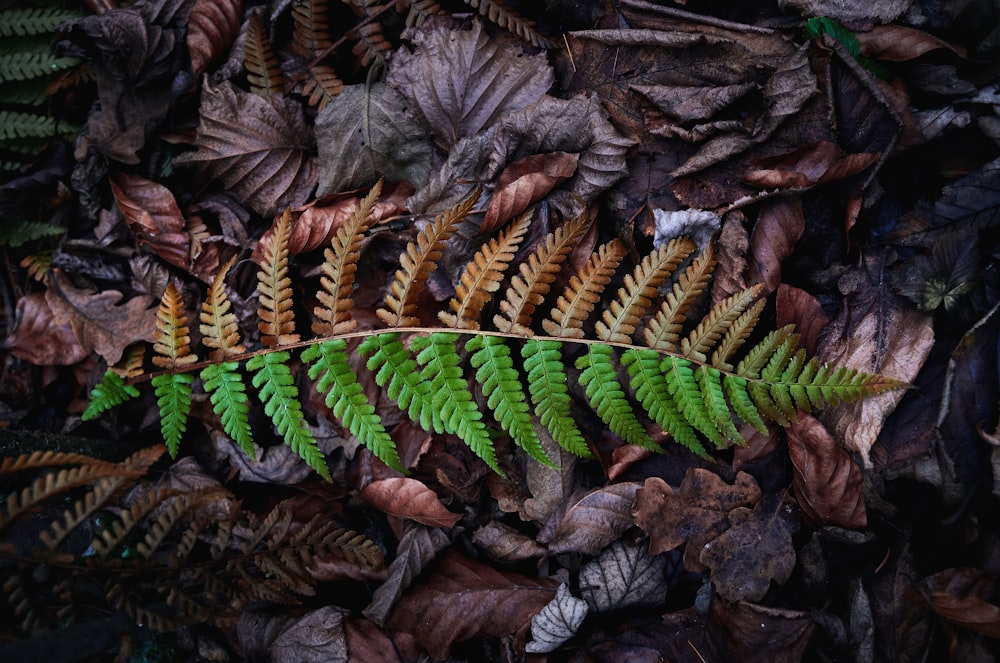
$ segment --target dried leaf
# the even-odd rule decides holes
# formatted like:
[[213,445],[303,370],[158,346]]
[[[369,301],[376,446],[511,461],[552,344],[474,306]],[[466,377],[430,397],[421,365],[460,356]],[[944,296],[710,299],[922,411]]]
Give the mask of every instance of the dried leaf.
[[768,157],[754,161],[750,169],[743,174],[743,180],[752,185],[766,189],[796,188],[802,189],[829,182],[847,178],[861,172],[870,166],[878,162],[881,155],[876,153],[845,154],[839,146],[829,141],[820,141],[814,144],[804,145],[791,152]]
[[580,593],[594,612],[606,612],[631,607],[660,605],[665,599],[667,591],[666,560],[664,556],[650,554],[643,543],[632,544],[616,541],[601,552],[599,556],[582,567],[580,571]]
[[624,482],[592,490],[568,506],[561,515],[551,537],[539,537],[540,542],[546,544],[550,553],[579,552],[586,554],[595,554],[616,539],[635,523],[631,511],[636,493],[640,486],[639,482]]
[[574,636],[588,613],[589,607],[586,601],[572,596],[566,584],[561,584],[558,588],[554,599],[532,618],[531,623],[532,641],[527,644],[526,653],[548,653],[556,650],[565,642]]
[[980,569],[966,567],[941,571],[923,580],[921,588],[933,611],[949,622],[992,638],[1000,638],[1000,607],[990,601],[995,595],[995,580]]
[[39,292],[26,295],[17,300],[14,329],[0,347],[19,359],[38,366],[72,365],[88,357],[89,351],[84,349],[77,340],[72,329],[68,323],[57,323],[44,293]]
[[793,479],[800,508],[810,518],[823,525],[836,525],[847,528],[864,528],[867,524],[866,508],[862,492],[863,478],[861,470],[821,423],[810,415],[804,415],[787,430],[789,455],[793,466]]
[[440,551],[450,544],[449,536],[440,528],[427,527],[415,522],[409,521],[404,524],[404,532],[397,547],[396,556],[389,566],[387,579],[373,592],[371,602],[364,610],[364,615],[380,626],[384,625],[396,602],[416,577],[420,575]]
[[128,226],[140,247],[144,247],[169,263],[186,270],[190,267],[190,237],[186,231],[187,224],[173,195],[167,187],[148,179],[121,171],[113,171],[109,179],[112,192]]
[[829,325],[830,321],[818,299],[804,290],[782,283],[777,287],[776,304],[776,326],[780,328],[789,324],[794,324],[799,335],[799,343],[810,355],[814,355],[820,336],[825,328]]
[[121,358],[126,347],[137,341],[153,342],[155,334],[157,308],[153,305],[156,299],[141,294],[120,304],[123,294],[113,289],[95,293],[76,288],[60,268],[51,271],[50,286],[46,293],[46,300],[58,324],[69,324],[72,328],[78,343],[87,353],[96,352],[110,365],[117,363]]
[[631,84],[630,88],[640,93],[652,102],[669,117],[678,122],[701,121],[706,120],[737,101],[756,88],[754,83],[738,83],[738,84],[714,86],[646,85]]
[[860,32],[855,35],[859,43],[861,56],[884,61],[902,62],[914,59],[934,50],[945,48],[964,58],[966,50],[960,46],[954,45],[926,32],[903,25],[879,25],[868,31]]
[[826,17],[846,25],[873,25],[890,23],[900,17],[912,4],[912,0],[886,0],[876,3],[867,2],[862,0],[783,0],[782,4],[798,11],[804,16],[811,17]]
[[803,655],[816,625],[810,615],[801,611],[777,608],[743,602],[733,603],[722,601],[712,601],[711,619],[722,627],[724,640],[729,646],[729,659],[749,663],[798,663],[803,660]]
[[393,642],[384,631],[371,621],[359,619],[348,619],[345,624],[348,651],[350,656],[349,663],[404,663]]
[[797,530],[796,516],[782,494],[765,494],[752,510],[741,507],[729,512],[731,527],[713,540],[706,543],[700,552],[700,561],[711,569],[712,582],[720,596],[730,602],[760,600],[767,592],[772,580],[781,584],[789,579],[796,563],[796,554],[791,535]]
[[805,228],[805,221],[800,197],[768,200],[762,204],[759,215],[750,239],[748,279],[750,284],[759,283],[765,285],[765,295],[773,292],[781,281],[781,263],[792,254],[796,243],[802,236]]
[[347,663],[349,659],[344,623],[348,611],[332,606],[325,606],[294,617],[285,613],[276,616],[261,612],[245,611],[241,616],[236,630],[242,653],[249,658],[277,663]]
[[412,478],[399,477],[373,481],[363,488],[360,493],[361,498],[388,514],[412,520],[433,527],[451,528],[460,520],[461,515],[448,511],[433,491],[420,481]]
[[186,41],[191,60],[191,68],[195,79],[200,79],[208,66],[225,54],[232,44],[239,32],[243,5],[242,0],[195,0],[188,19],[188,27]]
[[471,538],[474,544],[491,557],[499,561],[514,562],[543,557],[546,553],[545,548],[538,543],[532,538],[497,520],[491,520],[473,533]]
[[523,638],[532,616],[541,610],[553,597],[557,583],[543,578],[529,578],[519,574],[502,572],[452,552],[444,556],[425,580],[411,589],[397,604],[388,622],[389,630],[409,635],[434,658],[447,659],[453,644],[475,637],[507,637],[513,635]]
[[348,86],[319,112],[316,119],[316,141],[320,165],[317,195],[321,196],[373,184],[380,177],[408,182],[418,189],[426,184],[431,170],[432,149],[425,131],[420,125],[404,97],[386,84],[376,83],[370,86],[360,84]]
[[545,197],[555,187],[572,177],[576,170],[579,154],[563,152],[552,152],[543,154],[529,156],[512,163],[503,170],[488,205],[480,230],[484,233],[490,232],[503,223],[527,210],[531,205]]
[[225,81],[216,87],[206,82],[202,90],[196,152],[177,156],[175,163],[193,163],[209,176],[219,180],[228,191],[244,204],[263,216],[270,216],[287,207],[300,205],[309,197],[316,182],[316,159],[309,154],[312,149],[312,133],[307,125],[300,105],[279,95],[265,97],[245,92]]
[[435,17],[409,33],[412,50],[402,49],[394,55],[386,81],[401,92],[417,110],[439,147],[447,152],[462,138],[472,136],[494,123],[505,112],[525,108],[536,102],[551,86],[554,76],[544,53],[525,55],[522,42],[512,35],[488,36],[480,19],[461,20]]

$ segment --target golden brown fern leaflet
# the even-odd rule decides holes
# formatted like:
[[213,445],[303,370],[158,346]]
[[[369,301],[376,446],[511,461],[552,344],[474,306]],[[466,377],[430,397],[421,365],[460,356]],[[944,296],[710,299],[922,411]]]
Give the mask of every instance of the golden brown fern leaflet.
[[259,12],[251,12],[244,47],[244,65],[247,71],[247,76],[251,91],[261,96],[271,96],[283,93],[283,78],[278,61],[274,54],[272,46],[262,19]]
[[183,301],[180,292],[171,282],[167,284],[157,315],[157,337],[153,347],[155,354],[152,360],[154,365],[167,371],[155,376],[152,381],[160,414],[162,436],[172,456],[177,455],[181,439],[187,427],[187,418],[190,411],[193,375],[181,371],[184,367],[197,361],[197,357],[191,353],[191,340]]
[[481,15],[505,29],[541,48],[551,48],[553,44],[552,40],[537,32],[532,21],[527,20],[509,8],[500,0],[462,0],[467,4],[477,9]]
[[293,28],[293,49],[303,56],[311,59],[332,46],[332,42],[329,36],[329,25],[326,0],[294,0],[292,4]]
[[610,281],[620,262],[627,252],[620,240],[616,239],[599,247],[578,275],[572,276],[565,291],[558,299],[548,318],[542,321],[543,329],[549,336],[571,338],[584,338],[584,324],[601,298],[604,288]]
[[258,273],[257,293],[259,293],[258,324],[261,334],[261,341],[265,347],[272,348],[297,343],[300,339],[295,330],[291,284],[288,272],[290,230],[290,210],[286,210],[277,219],[271,239],[264,248],[263,258]]
[[712,249],[710,245],[690,266],[681,273],[680,277],[667,294],[655,316],[648,324],[644,332],[645,344],[651,348],[666,352],[675,352],[687,314],[707,288],[710,282],[715,265],[715,261]]

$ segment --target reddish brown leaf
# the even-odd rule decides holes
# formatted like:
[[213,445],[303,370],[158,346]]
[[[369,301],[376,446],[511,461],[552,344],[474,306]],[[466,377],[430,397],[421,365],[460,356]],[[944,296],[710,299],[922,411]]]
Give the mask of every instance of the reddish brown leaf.
[[380,510],[389,514],[416,521],[430,526],[450,528],[462,517],[447,510],[433,491],[421,482],[415,479],[400,477],[373,481],[361,490],[360,496]]
[[866,510],[862,492],[863,479],[860,468],[820,422],[810,415],[803,415],[787,430],[789,455],[794,469],[793,479],[800,508],[810,518],[823,525],[836,525],[847,528],[864,528],[867,524]]
[[774,292],[781,280],[781,263],[790,256],[796,243],[804,233],[805,223],[800,198],[780,198],[763,203],[756,223],[750,239],[750,249],[748,259],[748,285],[759,283],[765,286],[765,295]]
[[78,343],[70,325],[57,323],[44,293],[32,293],[22,297],[17,301],[15,317],[16,325],[12,333],[3,343],[1,347],[16,357],[37,366],[70,365],[83,360],[90,353]]
[[475,531],[472,536],[472,541],[492,558],[502,561],[511,562],[524,560],[544,556],[546,550],[532,538],[499,521],[494,520]]
[[233,43],[239,31],[242,14],[242,0],[196,0],[191,9],[188,20],[187,44],[190,55],[192,74],[199,80],[209,64],[226,53]]
[[804,290],[782,283],[778,286],[776,298],[776,307],[777,327],[782,327],[789,324],[794,324],[800,337],[799,344],[811,354],[815,354],[820,335],[828,325],[830,321],[818,299]]
[[722,626],[729,653],[718,660],[732,660],[744,663],[799,663],[815,627],[812,618],[805,612],[775,608],[743,602],[729,603],[722,601],[712,601],[711,619]]
[[523,652],[524,642],[531,618],[554,598],[558,583],[548,579],[527,577],[513,573],[505,573],[466,558],[454,552],[449,552],[441,560],[429,577],[410,591],[399,601],[388,622],[389,629],[399,635],[410,635],[419,647],[438,659],[448,659],[452,644],[476,637],[515,637],[515,648]]
[[347,647],[350,663],[403,663],[391,640],[382,629],[369,620],[357,619],[349,619],[344,624],[347,640]]
[[944,48],[964,57],[966,52],[963,47],[952,44],[925,32],[901,25],[879,25],[869,31],[856,33],[862,55],[876,59],[895,62],[901,62],[911,60],[931,51]]
[[574,175],[580,154],[556,151],[543,154],[532,155],[509,164],[501,173],[487,209],[480,232],[487,233],[525,211],[533,204],[545,197],[552,189]]
[[738,473],[734,485],[728,485],[715,473],[699,468],[690,468],[677,491],[657,476],[648,478],[636,495],[634,509],[635,523],[650,536],[650,553],[655,554],[675,549],[686,543],[685,567],[693,571],[700,571],[704,569],[699,560],[699,554],[706,543],[716,538],[730,526],[728,515],[734,508],[751,506],[760,499],[761,491],[753,477],[743,472]]
[[928,600],[933,611],[949,622],[992,638],[1000,638],[1000,607],[988,601],[995,594],[995,581],[982,570],[973,568],[956,568],[939,572],[923,580],[923,591],[929,594]]
[[190,263],[190,238],[186,231],[186,222],[171,191],[159,183],[128,173],[117,171],[112,173],[109,179],[112,191],[129,229],[136,238],[138,245],[146,248],[169,263],[186,270]]
[[829,141],[822,141],[803,146],[789,153],[759,160],[752,165],[750,170],[742,176],[747,183],[766,189],[787,188],[805,188],[850,177],[862,171],[877,162],[881,155],[877,153],[844,154],[840,147]]
[[594,555],[616,539],[635,523],[631,511],[636,493],[640,486],[638,482],[624,482],[610,485],[593,490],[571,504],[560,517],[551,537],[540,535],[538,541],[547,544],[550,553],[579,552]]

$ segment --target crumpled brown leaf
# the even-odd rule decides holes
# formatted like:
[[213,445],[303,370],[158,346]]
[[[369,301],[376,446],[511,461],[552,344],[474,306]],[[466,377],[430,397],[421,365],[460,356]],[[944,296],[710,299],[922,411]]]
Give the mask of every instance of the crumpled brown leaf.
[[523,561],[527,559],[544,557],[546,550],[535,539],[519,532],[512,527],[500,521],[491,520],[474,532],[471,537],[473,542],[488,555],[494,559],[507,562]]
[[395,557],[389,566],[387,579],[374,590],[370,604],[364,610],[364,615],[377,624],[384,625],[396,602],[417,576],[428,566],[438,553],[450,544],[449,536],[440,528],[428,527],[412,521],[407,521],[404,525],[404,532],[400,538]]
[[701,550],[700,562],[710,568],[713,585],[720,596],[730,602],[760,600],[767,592],[772,581],[782,584],[789,579],[796,563],[796,553],[791,536],[799,527],[793,507],[782,494],[764,494],[753,510],[741,506],[729,513],[730,528],[713,540],[707,542]]
[[188,19],[187,45],[191,61],[191,68],[195,79],[200,79],[208,66],[228,50],[239,32],[243,6],[242,0],[195,0]]
[[72,365],[86,358],[89,353],[78,342],[69,323],[58,324],[43,292],[28,294],[18,299],[15,311],[15,328],[0,347],[20,359],[37,366]]
[[862,492],[863,478],[860,468],[819,421],[811,415],[802,415],[787,431],[789,455],[793,466],[793,481],[799,506],[808,517],[822,525],[836,525],[847,528],[864,528],[867,524],[867,514]]
[[324,606],[295,617],[286,612],[277,615],[258,611],[244,611],[237,625],[236,633],[243,655],[250,659],[271,661],[275,663],[347,663],[349,659],[344,622],[350,611],[332,606]]
[[1000,638],[1000,607],[989,601],[995,597],[995,580],[980,569],[965,567],[944,570],[924,579],[920,591],[934,612],[949,622],[992,638]]
[[651,554],[644,543],[627,544],[621,541],[616,541],[601,552],[599,556],[582,567],[580,571],[580,593],[594,612],[608,612],[629,607],[656,606],[665,600],[667,591],[666,570],[666,558],[662,555]]
[[525,157],[508,165],[500,175],[488,205],[480,230],[484,233],[490,232],[500,225],[527,210],[531,205],[545,197],[554,187],[570,178],[576,171],[579,154],[563,152],[552,152]]
[[432,17],[420,27],[407,33],[413,49],[402,48],[394,54],[386,81],[401,92],[418,112],[440,148],[447,153],[461,138],[472,136],[494,123],[505,112],[525,108],[536,102],[552,85],[554,75],[544,52],[531,55],[524,53],[524,43],[511,34],[488,35],[477,17],[465,19]]
[[186,231],[186,222],[174,196],[168,188],[157,182],[122,171],[112,171],[109,180],[112,192],[129,229],[135,237],[139,246],[146,248],[167,262],[183,269],[190,268],[190,238]]
[[926,32],[907,26],[895,24],[877,26],[868,31],[860,32],[855,35],[859,43],[861,55],[874,59],[895,62],[901,62],[911,60],[931,51],[944,48],[964,57],[966,53],[964,48],[950,43]]
[[398,477],[372,481],[360,491],[360,497],[385,513],[416,521],[429,526],[450,528],[460,520],[461,516],[448,510],[433,491],[417,479]]
[[863,153],[847,154],[836,144],[825,140],[801,146],[790,152],[762,158],[751,163],[751,169],[745,172],[742,177],[747,183],[766,189],[800,189],[846,178],[861,172],[878,161],[881,155],[877,153]]
[[558,583],[544,578],[529,578],[519,574],[500,571],[462,556],[455,552],[448,552],[434,567],[432,573],[412,589],[398,602],[389,619],[388,628],[398,635],[410,635],[418,647],[438,659],[447,659],[453,644],[474,637],[502,637],[515,636],[515,649],[522,649],[530,621],[553,597]]
[[137,341],[153,342],[156,323],[156,309],[154,297],[142,295],[136,296],[120,304],[124,294],[115,290],[106,290],[98,293],[76,288],[62,269],[52,269],[50,283],[46,296],[46,300],[58,324],[69,324],[79,344],[87,353],[96,352],[110,365],[117,363],[121,358],[126,347]]
[[712,601],[711,619],[722,627],[728,649],[724,660],[736,660],[746,663],[798,663],[803,660],[803,655],[816,625],[808,613],[802,611],[777,608],[745,602],[729,603],[722,601]]
[[301,205],[307,200],[315,185],[317,176],[316,159],[312,154],[312,131],[306,123],[301,104],[277,95],[265,97],[242,91],[227,80],[214,87],[207,79],[202,88],[198,134],[195,143],[197,152],[178,155],[174,163],[193,163],[208,176],[219,180],[228,191],[241,202],[263,216],[271,216],[286,207]]
[[767,200],[761,205],[757,220],[750,238],[750,248],[748,258],[748,285],[760,283],[764,285],[766,294],[773,292],[781,281],[781,272],[782,262],[792,254],[796,242],[802,237],[805,227],[805,220],[800,197]]
[[572,595],[566,584],[561,584],[558,588],[554,599],[532,618],[531,625],[532,641],[527,644],[526,653],[545,653],[554,651],[575,635],[589,611],[587,602]]
[[577,552],[595,554],[624,533],[634,522],[631,510],[636,493],[640,486],[639,482],[625,482],[612,484],[592,490],[569,504],[559,517],[550,537],[545,530],[538,538],[540,543],[546,544],[550,553]]

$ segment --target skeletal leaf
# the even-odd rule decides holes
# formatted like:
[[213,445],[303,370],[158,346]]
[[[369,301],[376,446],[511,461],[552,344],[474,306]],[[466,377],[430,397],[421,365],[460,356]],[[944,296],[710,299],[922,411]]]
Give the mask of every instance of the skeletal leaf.
[[587,602],[572,595],[567,585],[562,583],[558,588],[554,599],[532,618],[531,625],[532,641],[527,644],[526,653],[547,653],[555,650],[566,641],[574,636],[590,610]]
[[661,555],[650,555],[645,543],[632,544],[616,541],[602,551],[599,556],[582,567],[580,574],[580,591],[590,608],[602,613],[629,607],[658,605],[664,601],[667,593],[666,558]]

